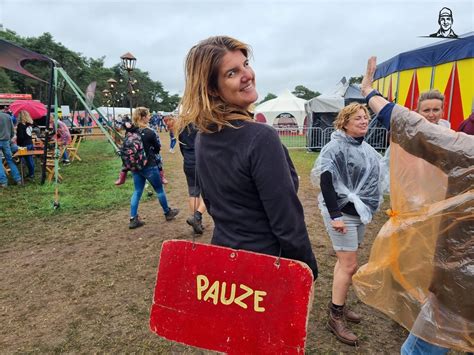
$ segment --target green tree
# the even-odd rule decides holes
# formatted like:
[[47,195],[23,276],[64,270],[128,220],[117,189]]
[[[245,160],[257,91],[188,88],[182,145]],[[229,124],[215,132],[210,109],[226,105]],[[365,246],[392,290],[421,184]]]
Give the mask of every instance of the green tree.
[[277,96],[276,95],[272,93],[268,93],[264,98],[263,100],[258,103],[261,104],[272,99],[277,98]]
[[16,86],[14,84],[10,78],[4,70],[0,68],[0,92],[5,93],[13,93],[17,92]]
[[360,84],[362,82],[363,76],[363,75],[355,77],[350,77],[349,82],[349,84],[356,84],[356,83]]
[[296,96],[303,99],[308,100],[309,100],[322,94],[317,91],[316,92],[309,89],[302,85],[298,85],[298,87],[297,85],[292,93]]
[[[104,66],[105,56],[97,59],[84,57],[81,53],[74,52],[55,40],[50,33],[45,33],[38,37],[23,38],[12,31],[7,30],[0,33],[0,37],[18,45],[44,55],[55,60],[68,74],[84,93],[89,84],[93,81],[97,83],[94,104],[98,106],[106,105],[108,99],[103,97],[102,90],[109,89],[107,82],[108,78],[114,78],[118,82],[111,105],[129,107],[131,98],[133,106],[144,106],[154,110],[172,111],[176,108],[180,100],[179,95],[171,95],[164,88],[161,82],[152,80],[148,73],[137,68],[131,74],[131,80],[132,86],[129,85],[129,79],[127,73],[122,70],[119,63],[110,68]],[[24,65],[25,69],[46,82],[41,82],[12,71],[6,71],[0,70],[0,88],[9,92],[31,93],[34,99],[38,99],[43,102],[47,102],[48,90],[47,80],[49,81],[51,71],[48,62],[30,61]],[[70,105],[72,110],[83,109],[81,105],[73,91],[64,80],[59,80],[58,84],[59,104]]]

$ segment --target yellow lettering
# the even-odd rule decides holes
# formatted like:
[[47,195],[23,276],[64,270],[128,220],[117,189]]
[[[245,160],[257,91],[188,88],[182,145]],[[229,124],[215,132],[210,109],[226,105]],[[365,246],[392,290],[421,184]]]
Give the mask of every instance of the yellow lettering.
[[254,310],[257,312],[264,312],[265,310],[265,308],[259,306],[259,302],[263,300],[263,297],[267,295],[268,294],[264,291],[255,290],[254,293]]
[[220,300],[223,305],[229,305],[233,303],[235,297],[236,287],[236,286],[233,282],[231,285],[230,296],[227,300],[226,297],[226,282],[223,282],[221,287],[221,291]]
[[207,277],[204,275],[197,275],[196,279],[197,285],[197,296],[198,300],[201,300],[202,298],[202,292],[207,289],[209,285],[209,281]]
[[219,296],[219,281],[215,281],[206,293],[204,297],[204,301],[206,301],[210,298],[212,298],[214,305],[217,305]]
[[235,304],[236,304],[245,309],[247,309],[247,305],[241,301],[253,294],[253,290],[247,286],[243,284],[241,284],[240,287],[242,289],[246,291],[246,292],[241,295],[234,300]]

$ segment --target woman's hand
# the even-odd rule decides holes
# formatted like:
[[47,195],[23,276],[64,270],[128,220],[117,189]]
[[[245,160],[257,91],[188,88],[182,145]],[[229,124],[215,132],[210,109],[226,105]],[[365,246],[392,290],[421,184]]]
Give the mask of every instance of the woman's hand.
[[347,232],[347,228],[343,220],[331,220],[331,224],[335,231],[336,231],[340,233],[344,234]]
[[374,75],[376,68],[376,58],[377,57],[373,56],[368,59],[368,60],[366,72],[361,83],[361,90],[362,94],[364,97],[368,95],[373,89],[372,87]]

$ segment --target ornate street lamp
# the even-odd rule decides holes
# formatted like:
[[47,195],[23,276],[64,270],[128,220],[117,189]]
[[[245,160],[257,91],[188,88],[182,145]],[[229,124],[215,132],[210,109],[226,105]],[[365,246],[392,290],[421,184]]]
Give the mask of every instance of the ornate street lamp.
[[136,61],[137,59],[129,52],[126,53],[120,57],[121,59],[121,65],[122,69],[127,71],[128,75],[128,84],[127,84],[129,96],[130,108],[130,114],[132,117],[133,106],[132,102],[132,98],[134,91],[133,85],[133,81],[131,77],[131,72],[135,69]]
[[109,115],[110,97],[110,91],[106,89],[102,90],[103,97],[104,97],[106,101],[107,115],[107,121],[109,121]]

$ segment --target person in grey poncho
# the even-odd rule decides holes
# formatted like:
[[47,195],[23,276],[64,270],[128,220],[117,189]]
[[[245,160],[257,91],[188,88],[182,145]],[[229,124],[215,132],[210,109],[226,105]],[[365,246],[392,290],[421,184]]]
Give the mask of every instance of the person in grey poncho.
[[328,306],[329,317],[327,327],[341,342],[351,345],[357,345],[358,339],[356,335],[347,328],[345,320],[357,323],[361,322],[361,316],[348,309],[345,303],[352,276],[357,270],[357,250],[364,237],[365,225],[371,221],[373,213],[378,209],[382,200],[380,154],[363,139],[368,130],[369,114],[366,107],[358,103],[352,103],[341,110],[334,123],[336,130],[331,136],[331,140],[322,150],[311,173],[313,183],[320,186],[319,204],[325,225],[337,256],[337,260],[334,270],[332,293],[332,299]]

